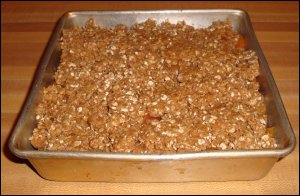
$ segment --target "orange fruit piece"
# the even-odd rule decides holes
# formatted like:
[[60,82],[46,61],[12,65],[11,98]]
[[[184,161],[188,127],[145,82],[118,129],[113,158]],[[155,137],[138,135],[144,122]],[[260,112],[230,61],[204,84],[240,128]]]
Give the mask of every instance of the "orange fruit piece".
[[152,116],[148,114],[144,116],[143,120],[144,122],[148,122],[153,120],[157,120],[160,121],[161,119],[161,118],[159,115],[158,117]]
[[239,38],[236,44],[236,48],[245,48],[246,46],[246,42],[245,38],[241,35],[239,35]]
[[267,133],[271,134],[274,138],[275,132],[275,127],[270,127],[266,129],[267,131]]

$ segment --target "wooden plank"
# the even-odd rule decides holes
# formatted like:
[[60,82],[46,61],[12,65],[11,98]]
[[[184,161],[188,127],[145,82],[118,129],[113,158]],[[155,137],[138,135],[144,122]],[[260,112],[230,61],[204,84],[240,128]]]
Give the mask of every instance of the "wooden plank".
[[260,31],[256,31],[255,33],[257,37],[260,42],[268,42],[275,43],[273,42],[280,43],[299,43],[299,33],[295,32],[270,32]]
[[[17,23],[11,22],[9,23],[5,23],[1,24],[1,32],[48,32],[53,30],[55,26],[55,23],[53,22],[31,22]],[[293,26],[292,24],[291,27],[288,26],[290,30]]]
[[262,31],[267,32],[265,31],[280,32],[297,32],[299,31],[299,27],[296,22],[286,23],[280,23],[280,24],[272,22],[253,22],[252,24],[255,31]]
[[51,33],[52,32],[5,32],[1,33],[1,38],[3,41],[3,43],[44,43],[46,44],[50,37]]
[[15,66],[11,65],[13,66],[5,66],[1,67],[1,80],[32,80],[36,69],[38,67],[34,66]]
[[284,13],[297,13],[299,10],[298,5],[299,7],[299,2],[272,2],[272,5],[268,2],[260,2],[258,7],[257,2],[241,2],[233,1],[225,2],[219,1],[215,2],[205,1],[198,2],[193,1],[177,2],[167,2],[169,1],[161,2],[134,2],[130,1],[126,2],[122,1],[118,1],[112,2],[104,1],[102,2],[37,2],[4,2],[2,8],[3,13],[12,13],[16,12],[21,13],[26,13],[34,11],[50,12],[54,11],[58,12],[58,11],[62,12],[67,9],[71,10],[75,10],[79,8],[83,10],[120,10],[120,8],[126,8],[127,10],[142,9],[142,10],[147,9],[151,10],[152,9],[199,9],[203,8],[218,9],[221,7],[225,9],[233,9],[231,8],[240,9],[245,9],[250,12],[277,13],[283,14]]

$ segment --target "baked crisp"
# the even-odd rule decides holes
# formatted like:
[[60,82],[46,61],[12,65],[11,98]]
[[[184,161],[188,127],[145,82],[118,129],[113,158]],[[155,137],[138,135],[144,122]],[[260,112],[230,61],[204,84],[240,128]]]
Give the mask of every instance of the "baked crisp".
[[266,129],[266,123],[267,119],[264,102],[264,97],[258,91],[259,85],[256,79],[259,74],[259,66],[258,59],[254,51],[238,47],[240,35],[232,29],[230,22],[215,22],[208,28],[195,28],[182,22],[175,24],[164,22],[158,25],[154,20],[149,19],[143,23],[135,24],[128,29],[125,25],[120,24],[111,29],[95,25],[93,20],[89,20],[84,27],[80,27],[64,30],[61,43],[62,54],[58,68],[54,76],[55,82],[44,89],[42,102],[38,106],[36,118],[37,126],[30,139],[33,146],[40,150],[121,152],[146,153],[168,153],[191,152],[210,150],[277,148],[276,141]]

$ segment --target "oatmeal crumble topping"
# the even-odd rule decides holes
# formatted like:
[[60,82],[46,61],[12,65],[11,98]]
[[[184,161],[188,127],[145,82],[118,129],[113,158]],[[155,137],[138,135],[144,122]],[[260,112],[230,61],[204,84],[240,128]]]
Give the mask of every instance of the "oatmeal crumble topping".
[[182,22],[175,24],[164,22],[158,25],[155,21],[149,19],[143,23],[135,24],[128,29],[125,25],[120,24],[110,29],[95,25],[93,20],[89,20],[83,28],[77,27],[63,31],[61,46],[62,52],[60,63],[54,76],[55,82],[44,89],[42,102],[38,106],[36,118],[38,122],[30,141],[34,147],[41,150],[88,151],[119,152],[150,153],[168,153],[191,152],[218,149],[222,150],[235,149],[250,149],[273,148],[277,147],[276,141],[266,129],[267,116],[265,111],[264,98],[258,91],[259,85],[255,78],[259,75],[259,66],[258,59],[254,51],[243,49],[240,35],[232,30],[230,22],[215,22],[208,28],[197,29]]

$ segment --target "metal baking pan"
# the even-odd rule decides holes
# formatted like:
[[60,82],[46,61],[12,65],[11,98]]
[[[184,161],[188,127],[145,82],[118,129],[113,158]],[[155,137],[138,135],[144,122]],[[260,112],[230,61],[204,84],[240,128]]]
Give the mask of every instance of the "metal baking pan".
[[[61,17],[42,58],[26,102],[15,126],[9,142],[9,148],[16,156],[29,160],[39,174],[45,179],[61,181],[91,181],[114,182],[171,182],[204,181],[252,180],[259,179],[266,175],[277,161],[291,152],[295,146],[295,137],[290,124],[278,91],[266,60],[256,38],[247,12],[240,10],[231,10],[214,9],[210,10],[173,10],[151,11],[80,11],[68,12]],[[268,126],[275,127],[275,136],[279,144],[279,149],[247,150],[206,151],[202,152],[160,155],[156,154],[105,153],[101,152],[73,152],[39,151],[33,148],[28,140],[36,126],[35,115],[36,106],[41,99],[43,87],[53,82],[53,75],[59,63],[61,52],[58,43],[63,29],[84,25],[89,18],[94,18],[97,25],[112,27],[118,23],[122,23],[129,26],[135,23],[151,18],[161,22],[167,19],[173,23],[182,20],[195,27],[208,27],[213,21],[230,19],[233,24],[233,28],[245,37],[248,49],[256,51],[260,64],[260,91],[265,95],[268,117]]]

